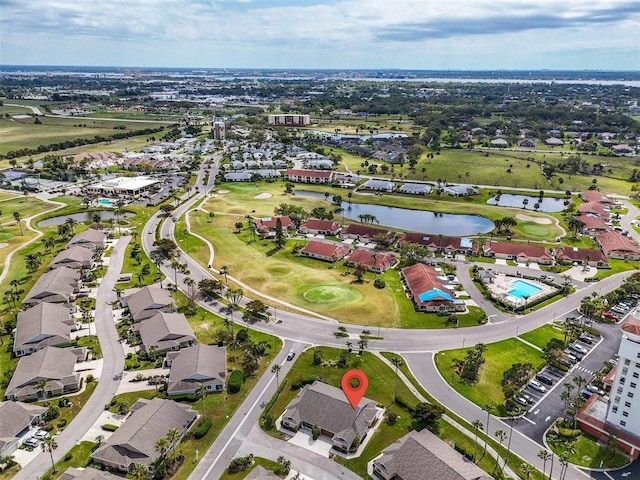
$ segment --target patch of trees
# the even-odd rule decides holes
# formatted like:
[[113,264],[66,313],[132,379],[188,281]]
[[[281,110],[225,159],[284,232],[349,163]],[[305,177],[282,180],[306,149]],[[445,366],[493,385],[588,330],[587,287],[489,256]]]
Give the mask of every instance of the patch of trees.
[[481,366],[485,363],[484,354],[487,348],[485,344],[479,343],[472,348],[467,350],[465,359],[463,360],[455,359],[453,367],[458,374],[462,381],[473,384],[477,382]]

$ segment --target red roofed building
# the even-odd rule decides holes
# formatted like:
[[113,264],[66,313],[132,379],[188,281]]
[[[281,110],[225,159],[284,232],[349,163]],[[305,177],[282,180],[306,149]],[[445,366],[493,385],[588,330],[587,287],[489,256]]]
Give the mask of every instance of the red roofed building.
[[608,268],[609,266],[606,256],[599,249],[582,249],[574,247],[561,247],[555,251],[556,260],[559,263],[570,264],[578,261],[581,264],[588,263],[588,265],[600,268]]
[[315,241],[311,240],[301,251],[301,255],[306,257],[318,259],[334,263],[343,258],[348,254],[350,249],[348,245],[332,242],[327,242]]
[[381,228],[358,224],[349,224],[342,232],[342,236],[346,238],[355,239],[359,241],[371,242],[392,243],[395,238],[395,234],[389,230]]
[[402,269],[400,275],[402,280],[408,291],[409,296],[414,303],[415,309],[419,311],[429,312],[464,311],[466,307],[463,301],[455,298],[455,291],[446,287],[447,283],[434,268],[419,263],[412,266],[408,267]]
[[596,202],[604,204],[613,204],[614,200],[607,196],[596,190],[587,190],[589,191],[581,192],[580,197],[586,202]]
[[421,233],[407,232],[401,235],[398,242],[401,245],[408,243],[414,243],[424,246],[431,251],[438,252],[463,254],[464,255],[473,255],[478,253],[478,244],[471,239],[460,237],[455,237],[440,235],[430,235]]
[[294,182],[324,184],[331,184],[335,179],[335,171],[323,171],[299,169],[287,169],[285,175],[287,180]]
[[601,203],[597,202],[588,202],[582,204],[578,206],[578,214],[581,215],[589,214],[596,215],[600,217],[608,219],[609,217],[609,212],[605,205]]
[[283,216],[279,217],[266,217],[256,220],[256,230],[261,237],[274,237],[277,223],[277,220],[280,219],[282,228],[284,233],[295,229],[295,225],[289,216]]
[[321,235],[337,235],[342,227],[336,222],[329,220],[309,219],[301,225],[300,229],[300,233],[306,234]]
[[495,241],[486,243],[483,248],[483,256],[512,260],[520,262],[536,262],[540,264],[553,264],[553,256],[546,248],[541,246],[521,243],[499,242]]
[[600,233],[595,236],[597,242],[605,253],[609,258],[622,259],[636,260],[640,258],[638,247],[638,244],[630,238],[616,231],[607,231],[609,232]]
[[584,224],[582,231],[586,233],[593,233],[602,232],[610,230],[610,226],[606,224],[605,219],[598,216],[588,215],[582,215],[576,218]]
[[396,255],[392,253],[381,252],[377,251],[371,251],[363,249],[356,249],[347,256],[344,263],[353,267],[360,265],[364,267],[369,271],[376,273],[382,273],[386,271],[396,263],[397,259]]

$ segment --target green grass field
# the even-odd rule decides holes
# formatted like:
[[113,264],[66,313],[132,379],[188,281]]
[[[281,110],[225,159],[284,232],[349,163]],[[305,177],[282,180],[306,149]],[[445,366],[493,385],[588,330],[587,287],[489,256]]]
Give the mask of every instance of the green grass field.
[[519,337],[542,349],[546,347],[547,343],[553,338],[564,341],[564,329],[561,327],[555,326],[551,324],[545,324],[538,328],[529,332],[519,335]]
[[275,471],[278,467],[278,463],[267,459],[258,457],[253,458],[254,463],[251,467],[246,470],[232,474],[227,471],[226,470],[220,478],[220,480],[242,480],[247,476],[254,470],[256,466],[261,466],[266,469],[271,471]]
[[441,375],[455,390],[466,398],[480,406],[490,403],[496,406],[499,414],[506,414],[503,404],[505,400],[501,388],[501,383],[503,372],[510,368],[514,363],[532,363],[536,370],[543,364],[542,353],[516,339],[510,339],[487,345],[487,350],[484,355],[485,361],[480,370],[478,381],[474,384],[463,383],[453,372],[452,363],[454,359],[464,359],[467,349],[450,350],[439,352],[436,356],[436,365]]

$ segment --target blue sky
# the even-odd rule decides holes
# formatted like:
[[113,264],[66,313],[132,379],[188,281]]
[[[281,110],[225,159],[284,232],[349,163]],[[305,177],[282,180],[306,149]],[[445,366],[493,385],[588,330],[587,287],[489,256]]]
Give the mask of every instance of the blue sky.
[[96,65],[192,67],[325,68],[488,69],[571,69],[640,70],[640,8],[637,0],[253,0],[0,0],[0,64]]

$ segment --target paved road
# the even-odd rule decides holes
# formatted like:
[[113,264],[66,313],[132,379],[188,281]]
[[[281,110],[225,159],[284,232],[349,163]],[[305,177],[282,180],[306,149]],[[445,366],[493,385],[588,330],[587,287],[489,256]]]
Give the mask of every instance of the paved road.
[[[122,267],[125,249],[131,237],[126,236],[119,239],[110,257],[108,269],[97,290],[95,318],[96,329],[103,355],[103,368],[96,389],[82,409],[65,430],[56,437],[58,447],[53,456],[55,461],[60,460],[83,436],[95,422],[104,410],[104,405],[115,395],[120,381],[115,375],[124,371],[124,353],[112,318],[112,302],[116,300],[113,289]],[[40,453],[37,457],[20,470],[14,478],[18,480],[32,480],[42,474],[50,468],[50,457],[48,453]]]

